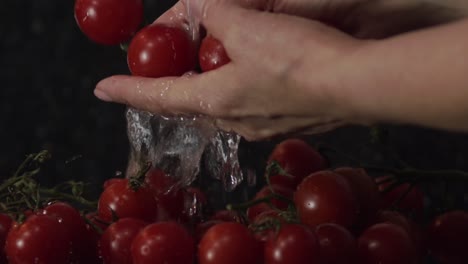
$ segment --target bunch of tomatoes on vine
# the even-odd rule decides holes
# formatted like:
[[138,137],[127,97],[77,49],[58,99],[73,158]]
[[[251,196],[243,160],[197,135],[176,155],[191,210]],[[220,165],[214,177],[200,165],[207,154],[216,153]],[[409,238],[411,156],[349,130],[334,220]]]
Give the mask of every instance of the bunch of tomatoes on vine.
[[[50,157],[46,151],[29,155],[15,173],[0,185],[0,263],[45,263],[172,264],[372,264],[409,264],[426,263],[428,259],[443,264],[468,264],[468,211],[448,206],[433,207],[430,202],[439,199],[426,192],[424,187],[426,182],[467,181],[468,175],[460,171],[423,171],[408,167],[386,170],[363,166],[333,166],[320,150],[301,139],[291,138],[279,142],[272,150],[265,165],[264,183],[252,197],[245,201],[227,204],[222,208],[214,208],[210,201],[215,199],[203,185],[181,186],[174,176],[148,162],[137,174],[111,178],[104,182],[98,201],[91,201],[83,197],[84,183],[70,181],[51,188],[42,187],[35,178],[42,166]],[[141,0],[75,0],[75,18],[83,33],[97,43],[108,45],[128,44],[127,61],[132,75],[147,77],[179,76],[190,71],[210,71],[229,63],[229,57],[221,43],[206,32],[195,38],[182,26],[155,23],[143,26],[143,4]]]

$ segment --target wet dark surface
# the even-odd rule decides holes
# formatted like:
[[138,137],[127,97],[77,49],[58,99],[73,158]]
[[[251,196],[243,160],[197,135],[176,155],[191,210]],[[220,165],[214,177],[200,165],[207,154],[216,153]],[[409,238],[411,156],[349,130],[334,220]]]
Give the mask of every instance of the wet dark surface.
[[[81,33],[75,23],[73,15],[73,1],[43,0],[1,0],[0,5],[0,159],[0,179],[6,178],[23,159],[26,154],[45,149],[52,151],[54,160],[48,168],[46,181],[51,184],[71,178],[92,182],[95,189],[106,178],[111,177],[116,170],[123,170],[126,166],[128,150],[123,106],[100,102],[93,95],[93,88],[100,79],[113,74],[124,74],[128,72],[124,53],[117,47],[100,46],[89,41]],[[391,143],[402,158],[417,167],[436,169],[448,168],[468,170],[468,135],[405,127],[391,127]],[[389,162],[369,148],[369,131],[364,128],[345,128],[325,135],[314,137],[312,141],[325,141],[359,158]],[[154,18],[170,5],[170,1],[147,1],[147,18]],[[262,153],[271,148],[270,143],[249,144]],[[66,163],[67,159],[80,155],[74,162]],[[341,164],[348,163],[342,159]],[[252,155],[258,158],[262,155]]]

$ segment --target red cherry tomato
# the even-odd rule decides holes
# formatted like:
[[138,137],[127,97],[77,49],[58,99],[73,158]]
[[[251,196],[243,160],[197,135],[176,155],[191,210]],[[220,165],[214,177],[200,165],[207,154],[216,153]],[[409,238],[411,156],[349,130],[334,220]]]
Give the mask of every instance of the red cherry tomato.
[[370,227],[358,238],[358,249],[359,263],[366,264],[414,264],[417,257],[415,248],[409,234],[400,226],[390,223],[380,223]]
[[195,229],[194,235],[195,241],[198,244],[207,231],[212,227],[218,224],[223,223],[223,221],[217,220],[209,220],[209,221],[198,223]]
[[179,28],[158,24],[152,24],[139,31],[132,40],[129,46],[127,56],[127,60],[129,68],[132,74],[137,76],[150,77],[180,76],[186,72],[194,69],[196,61],[194,57],[194,44],[190,39],[188,33]]
[[[274,193],[282,196],[292,201],[293,195],[293,190],[287,187],[278,185],[269,185],[271,186],[266,186],[261,189],[255,196],[253,200],[262,199]],[[260,203],[248,208],[247,213],[248,218],[252,221],[260,214],[265,211],[271,210],[273,208],[267,203]],[[271,198],[270,202],[273,207],[282,210],[286,210],[290,204],[287,201],[276,198]]]
[[287,139],[278,144],[273,150],[269,157],[268,162],[276,161],[289,176],[279,175],[272,175],[270,178],[271,183],[281,185],[287,186],[293,189],[307,176],[312,173],[325,169],[327,166],[327,162],[324,157],[306,142],[299,139]]
[[55,264],[70,263],[71,241],[66,226],[60,223],[57,218],[46,215],[32,215],[22,224],[16,224],[12,226],[6,240],[5,250],[9,264],[38,263],[46,263]]
[[265,264],[292,264],[290,263],[298,264],[321,263],[320,251],[318,242],[316,237],[312,230],[305,226],[295,224],[283,225],[278,233],[266,242],[264,250],[265,258]]
[[[0,249],[4,249],[7,236],[8,233],[13,223],[13,221],[11,217],[5,214],[0,214]],[[0,263],[7,263],[6,257],[4,251],[5,250],[0,250]]]
[[216,69],[230,62],[230,59],[227,54],[221,42],[211,36],[206,36],[202,41],[200,46],[199,53],[199,60],[200,66],[203,72],[205,72]]
[[147,222],[133,218],[122,218],[110,225],[102,235],[100,241],[100,252],[104,263],[115,264],[132,264],[131,245],[133,240],[136,236],[144,227],[148,225]]
[[225,222],[214,226],[209,229],[199,243],[198,252],[199,264],[240,264],[256,264],[263,263],[263,259],[262,244],[256,240],[252,233],[243,224],[232,222]]
[[271,228],[260,228],[255,230],[254,234],[256,239],[264,243],[273,237],[277,235],[276,225],[280,224],[282,225],[287,223],[285,218],[281,216],[277,210],[269,210],[263,212],[256,216],[253,222],[253,226],[266,226]]
[[126,41],[131,38],[138,29],[142,22],[143,18],[143,5],[141,0],[121,0],[117,1],[113,0],[76,0],[74,9],[76,21],[82,32],[90,39],[100,44],[109,45],[115,45]]
[[348,228],[352,226],[356,221],[359,207],[355,196],[348,182],[342,176],[330,171],[321,171],[312,174],[305,178],[298,187],[294,195],[294,201],[298,215],[302,223],[306,224],[312,227],[328,222],[342,225]]
[[61,224],[65,225],[67,232],[69,233],[72,245],[72,261],[76,261],[81,262],[85,259],[89,260],[98,256],[93,256],[89,254],[92,250],[94,253],[94,248],[90,247],[90,239],[93,237],[85,236],[88,232],[86,227],[86,223],[82,217],[77,209],[66,203],[62,202],[54,202],[45,207],[44,209],[39,211],[37,214],[41,214],[51,216],[57,218]]
[[334,170],[334,172],[339,174],[347,180],[351,187],[358,202],[360,211],[359,212],[360,224],[361,226],[365,225],[368,220],[374,215],[379,207],[380,201],[380,196],[378,188],[373,178],[368,175],[364,169],[360,168],[341,167]]
[[183,264],[194,263],[195,257],[195,246],[193,238],[183,226],[174,222],[158,222],[150,225],[141,230],[134,239],[132,243],[131,250],[133,259],[133,263],[146,264]]
[[165,174],[162,170],[158,169],[151,169],[146,175],[145,182],[148,187],[153,193],[154,196],[158,202],[158,207],[159,213],[158,220],[162,221],[171,220],[179,220],[182,216],[184,210],[185,204],[185,198],[183,190],[176,186],[176,181],[172,177]]
[[158,218],[158,207],[157,202],[153,195],[152,191],[144,185],[140,186],[135,189],[131,187],[128,178],[125,181],[117,182],[111,185],[102,192],[98,202],[98,214],[101,219],[107,222],[112,222],[114,213],[119,218],[126,218],[128,217],[140,219],[144,221],[151,222]]
[[327,223],[328,224],[323,224],[316,227],[315,233],[319,242],[320,248],[320,253],[322,257],[322,264],[339,264],[356,263],[357,251],[357,244],[356,240],[349,230],[337,224]]
[[468,212],[464,211],[451,211],[436,217],[429,226],[427,234],[428,238],[428,247],[431,255],[440,261],[441,264],[457,264],[468,263],[468,252],[467,248],[468,242]]
[[[386,209],[398,209],[398,211],[402,212],[406,215],[418,221],[422,220],[424,216],[424,193],[415,185],[408,194],[400,201],[400,197],[405,194],[410,186],[408,183],[403,183],[405,184],[400,185],[389,192],[382,195],[381,202],[381,208]],[[390,185],[395,181],[386,182],[380,185],[380,183],[385,180],[391,179],[392,176],[382,176],[375,179],[380,191],[384,190]],[[395,203],[399,201],[398,204]]]

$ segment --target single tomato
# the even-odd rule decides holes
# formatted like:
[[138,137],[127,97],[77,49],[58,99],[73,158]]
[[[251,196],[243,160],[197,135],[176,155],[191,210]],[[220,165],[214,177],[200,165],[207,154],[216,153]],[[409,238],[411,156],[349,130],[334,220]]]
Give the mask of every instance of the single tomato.
[[193,42],[189,37],[189,34],[181,28],[159,24],[151,24],[138,32],[132,40],[128,48],[127,59],[128,65],[130,70],[133,75],[153,78],[169,76],[179,76],[189,71],[194,69],[196,60],[194,56],[195,50]]

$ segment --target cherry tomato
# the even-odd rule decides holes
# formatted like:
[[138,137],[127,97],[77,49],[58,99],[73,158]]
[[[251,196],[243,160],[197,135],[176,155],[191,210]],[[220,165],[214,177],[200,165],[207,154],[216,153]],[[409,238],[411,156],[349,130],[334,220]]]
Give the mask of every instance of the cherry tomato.
[[197,224],[196,229],[195,227],[194,237],[197,244],[201,241],[202,238],[210,228],[218,224],[223,223],[223,221],[217,220],[208,220],[208,221]]
[[428,236],[428,247],[431,255],[440,261],[441,264],[457,264],[468,263],[468,252],[467,248],[468,242],[468,212],[464,211],[451,211],[436,217],[429,226],[427,234]]
[[263,259],[262,244],[256,240],[252,233],[243,224],[232,222],[225,222],[214,226],[209,229],[201,240],[199,244],[198,252],[199,264],[252,264],[256,264],[263,263]]
[[183,190],[176,186],[176,182],[173,177],[165,174],[162,170],[158,169],[152,169],[148,171],[145,177],[145,182],[149,189],[152,191],[155,198],[158,202],[158,208],[159,214],[158,219],[159,221],[174,220],[179,220],[182,216],[184,210],[185,204],[185,198]]
[[298,139],[287,139],[276,145],[269,157],[268,162],[276,161],[289,176],[281,175],[273,175],[269,177],[272,184],[275,184],[287,186],[293,189],[307,176],[312,173],[325,169],[327,166],[327,162],[324,157],[313,148],[305,141]]
[[95,259],[98,255],[91,255],[88,253],[94,252],[94,248],[90,246],[92,237],[86,236],[84,235],[88,233],[86,226],[86,223],[82,217],[77,209],[66,203],[62,202],[53,202],[45,207],[44,209],[37,212],[37,214],[49,215],[58,219],[65,227],[70,236],[71,241],[72,245],[72,261],[83,262],[86,258],[88,264],[91,259]]
[[423,233],[420,227],[413,221],[407,217],[396,211],[384,210],[377,213],[376,218],[374,221],[374,224],[381,223],[391,223],[399,226],[403,228],[410,236],[414,244],[417,253],[419,258],[423,258],[425,254],[425,242],[423,237]]
[[133,240],[136,236],[144,227],[148,225],[147,222],[133,218],[122,218],[110,225],[102,235],[100,241],[100,251],[104,264],[132,264],[131,245]]
[[6,257],[4,251],[5,243],[7,236],[8,233],[13,223],[13,221],[11,217],[5,214],[0,214],[0,250],[1,248],[0,252],[0,263],[7,263]]
[[348,228],[355,223],[359,209],[357,201],[348,182],[342,176],[330,171],[321,171],[312,174],[305,178],[298,187],[294,195],[294,201],[300,221],[312,227],[328,222],[342,225]]
[[390,223],[380,223],[370,227],[358,238],[358,249],[359,263],[366,264],[411,264],[415,263],[417,257],[415,248],[409,234],[400,226]]
[[100,231],[105,231],[107,228],[111,223],[109,222],[105,222],[104,220],[100,219],[97,212],[89,212],[91,213],[87,213],[85,216],[89,222],[90,222],[96,227],[100,229]]
[[271,239],[266,242],[264,250],[265,258],[265,264],[292,264],[290,263],[298,264],[321,263],[319,244],[315,235],[312,230],[305,226],[295,224],[283,225],[277,235],[272,237]]
[[315,233],[319,242],[320,248],[320,253],[322,257],[322,264],[339,264],[356,263],[357,253],[357,244],[356,240],[349,230],[340,225],[329,223],[316,226]]
[[133,263],[146,264],[183,264],[194,263],[195,257],[195,246],[193,238],[183,226],[174,222],[158,222],[150,225],[141,230],[134,239],[132,243],[131,250],[133,259]]
[[205,72],[216,69],[230,62],[230,59],[227,54],[221,42],[213,37],[209,35],[204,38],[201,43],[199,51],[199,60],[200,66],[203,72]]
[[129,68],[132,74],[137,76],[150,77],[180,76],[186,72],[194,69],[196,61],[194,57],[194,44],[190,39],[188,33],[179,28],[158,24],[152,24],[139,31],[132,40],[129,46],[127,56],[127,60]]
[[12,226],[6,240],[5,249],[9,264],[38,263],[57,264],[70,263],[71,241],[66,226],[60,223],[57,218],[46,215],[32,215],[22,224],[16,224]]
[[152,191],[144,185],[140,186],[136,188],[132,188],[128,179],[125,180],[117,182],[111,185],[102,192],[98,202],[98,214],[101,219],[107,222],[112,222],[114,213],[119,218],[126,218],[128,217],[140,219],[144,221],[151,222],[158,218],[158,207],[157,202],[153,195]]
[[74,9],[76,21],[82,32],[90,39],[100,44],[109,45],[115,45],[126,41],[131,38],[138,29],[142,22],[143,18],[143,5],[141,0],[76,0]]
[[[405,194],[410,186],[408,183],[404,183],[395,188],[388,193],[382,194],[381,203],[381,208],[386,209],[396,209],[401,212],[405,214],[418,221],[424,218],[424,193],[415,185],[408,194],[401,200],[399,200],[401,196]],[[379,190],[382,191],[384,190],[395,181],[386,182],[382,184],[378,184],[385,180],[389,179],[393,176],[384,176],[376,178],[376,182],[379,186]]]
[[[248,218],[252,221],[260,214],[265,211],[270,211],[273,207],[282,210],[286,210],[290,204],[287,201],[276,198],[270,198],[271,207],[268,203],[260,203],[248,208],[247,213]],[[287,199],[291,199],[292,203],[293,194],[293,190],[287,187],[278,185],[269,185],[271,186],[266,186],[261,189],[255,196],[253,200],[261,199],[265,198],[274,193],[282,196]]]
[[380,196],[378,188],[373,178],[368,175],[364,169],[360,168],[341,167],[334,170],[334,172],[339,174],[347,180],[351,187],[358,202],[360,211],[358,217],[360,221],[359,225],[364,226],[369,219],[374,215],[379,207],[380,203]]

